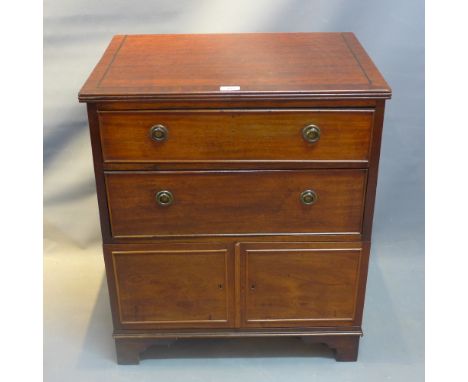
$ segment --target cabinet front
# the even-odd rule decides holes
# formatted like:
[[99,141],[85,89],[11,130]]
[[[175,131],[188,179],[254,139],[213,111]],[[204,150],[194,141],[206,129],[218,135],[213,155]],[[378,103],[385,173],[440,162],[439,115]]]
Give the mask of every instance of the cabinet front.
[[228,248],[217,245],[186,245],[176,245],[138,246],[114,247],[105,255],[110,257],[113,270],[113,278],[112,282],[115,287],[116,307],[119,324],[122,328],[209,327],[228,327],[233,319],[233,259]]
[[241,282],[242,298],[242,325],[248,327],[282,327],[351,325],[355,324],[361,269],[362,248],[360,242],[351,243],[253,243],[240,245],[241,266],[242,272]]

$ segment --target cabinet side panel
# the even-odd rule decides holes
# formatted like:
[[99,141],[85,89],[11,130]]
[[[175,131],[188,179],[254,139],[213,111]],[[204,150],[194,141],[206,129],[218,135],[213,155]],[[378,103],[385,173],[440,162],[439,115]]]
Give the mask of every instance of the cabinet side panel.
[[100,222],[102,237],[104,243],[109,242],[111,236],[107,198],[106,192],[105,181],[102,165],[103,162],[101,144],[99,130],[99,122],[96,104],[87,104],[88,119],[90,134],[93,157],[93,161],[96,187],[99,210]]
[[374,116],[374,120],[370,156],[368,178],[366,190],[365,204],[363,222],[363,239],[367,241],[371,241],[374,209],[378,176],[379,163],[384,114],[385,104],[385,100],[377,101],[377,107]]
[[359,277],[357,289],[355,315],[354,324],[360,327],[362,323],[363,314],[367,281],[368,269],[370,249],[370,242],[362,242],[362,251],[361,256]]

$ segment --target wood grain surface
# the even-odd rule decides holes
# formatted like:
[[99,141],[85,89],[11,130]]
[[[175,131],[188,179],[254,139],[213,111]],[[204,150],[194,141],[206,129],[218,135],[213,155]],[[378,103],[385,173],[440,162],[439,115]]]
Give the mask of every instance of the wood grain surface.
[[[329,110],[221,110],[122,112],[100,112],[100,128],[104,162],[109,163],[171,163],[237,161],[244,162],[269,161],[305,161],[366,162],[369,156],[373,116],[373,110],[349,110],[345,109]],[[302,137],[302,129],[311,124],[318,126],[321,134],[319,141],[311,144]],[[162,125],[167,128],[168,134],[166,141],[153,141],[149,133],[151,126]]]
[[361,267],[362,247],[359,243],[327,243],[266,243],[240,244],[242,282],[241,280],[243,325],[250,327],[273,327],[351,325],[355,324],[355,316]]
[[[352,33],[245,33],[247,34],[123,35],[115,36],[101,60],[81,90],[79,96],[80,101],[182,97],[195,98],[217,96],[258,98],[266,95],[285,98],[305,93],[313,98],[325,95],[337,98],[362,96],[390,98],[390,89],[360,44]],[[222,86],[233,86],[239,89],[235,91],[220,91]]]
[[[210,171],[194,172],[107,172],[106,177],[112,233],[116,237],[172,236],[197,235],[220,235],[272,233],[361,233],[365,189],[367,170],[305,170],[303,171],[234,171],[214,172]],[[162,206],[158,204],[155,197],[158,191],[168,190],[173,194],[174,202],[169,206]],[[304,205],[300,198],[301,192],[311,189],[317,193],[318,199],[313,205]]]
[[234,288],[233,271],[233,256],[227,248],[208,244],[203,247],[189,244],[175,248],[156,247],[139,250],[132,248],[111,251],[118,309],[119,321],[122,327],[205,327],[209,326],[218,327],[232,326],[233,319],[232,308]]

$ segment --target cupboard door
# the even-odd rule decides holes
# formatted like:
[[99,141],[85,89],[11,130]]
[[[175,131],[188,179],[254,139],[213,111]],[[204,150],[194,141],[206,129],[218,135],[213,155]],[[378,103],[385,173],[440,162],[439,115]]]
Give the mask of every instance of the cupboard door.
[[367,254],[360,242],[354,243],[245,243],[238,245],[241,263],[241,285],[242,325],[246,327],[282,327],[356,325],[360,319],[362,309],[365,280],[361,279],[361,274],[367,274],[363,268],[367,266]]
[[233,308],[234,288],[232,251],[226,246],[208,243],[203,245],[191,244],[130,245],[115,245],[107,246],[105,251],[112,268],[111,289],[115,289],[115,315],[114,319],[121,328],[146,328],[187,327],[193,328],[202,327],[229,327],[233,319]]

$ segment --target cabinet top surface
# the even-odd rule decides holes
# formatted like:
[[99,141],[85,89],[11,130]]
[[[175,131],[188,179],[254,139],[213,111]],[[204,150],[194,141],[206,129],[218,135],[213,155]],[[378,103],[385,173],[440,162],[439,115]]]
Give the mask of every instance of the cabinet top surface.
[[249,98],[259,99],[282,98],[308,98],[312,99],[329,98],[390,98],[391,90],[353,33],[253,33],[249,34],[194,34],[164,35],[118,35],[113,38],[101,59],[80,91],[79,96],[80,101],[87,102],[111,100],[182,99],[226,99]]

